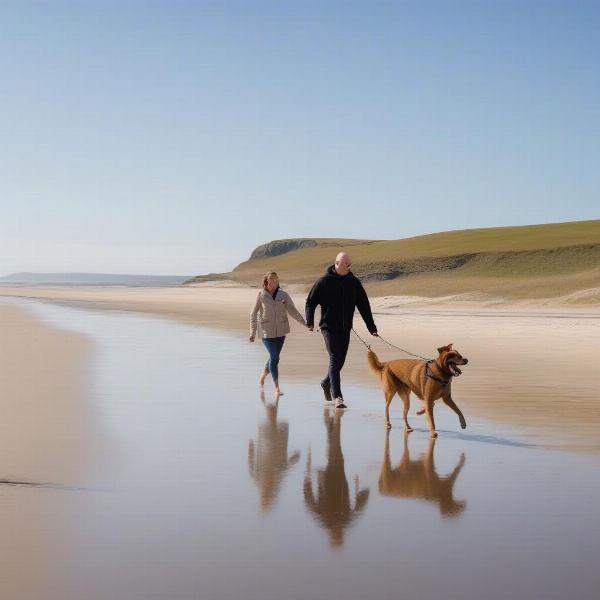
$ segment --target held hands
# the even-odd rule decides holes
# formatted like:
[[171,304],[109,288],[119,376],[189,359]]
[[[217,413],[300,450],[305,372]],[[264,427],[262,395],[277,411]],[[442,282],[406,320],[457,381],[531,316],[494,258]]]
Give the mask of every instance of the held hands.
[[373,331],[375,332],[371,332],[371,335],[374,337],[379,337],[379,336],[377,331]]
[[250,335],[249,340],[252,344],[255,340],[255,335]]

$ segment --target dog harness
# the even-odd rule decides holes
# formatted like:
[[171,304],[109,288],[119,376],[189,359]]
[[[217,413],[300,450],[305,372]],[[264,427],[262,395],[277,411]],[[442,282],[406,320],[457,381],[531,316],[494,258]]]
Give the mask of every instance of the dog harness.
[[426,377],[428,377],[442,384],[443,385],[447,385],[451,380],[452,376],[451,375],[449,380],[443,380],[437,377],[431,372],[430,363],[436,362],[433,359],[431,360],[426,361],[426,368],[425,373]]

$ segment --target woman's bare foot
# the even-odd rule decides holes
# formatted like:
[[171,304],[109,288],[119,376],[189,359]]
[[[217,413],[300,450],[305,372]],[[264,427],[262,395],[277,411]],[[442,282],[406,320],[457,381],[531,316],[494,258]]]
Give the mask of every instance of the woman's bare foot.
[[280,388],[277,385],[275,391],[277,397],[284,395]]
[[259,381],[261,387],[265,385],[264,384],[266,378],[269,373],[269,371],[265,368],[261,374]]

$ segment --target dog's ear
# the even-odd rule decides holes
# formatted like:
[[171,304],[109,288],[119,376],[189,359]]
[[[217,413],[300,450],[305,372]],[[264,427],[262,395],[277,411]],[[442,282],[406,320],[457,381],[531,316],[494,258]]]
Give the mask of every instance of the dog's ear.
[[451,350],[452,348],[452,343],[448,345],[441,347],[437,349],[438,353],[441,354],[444,352],[447,352]]

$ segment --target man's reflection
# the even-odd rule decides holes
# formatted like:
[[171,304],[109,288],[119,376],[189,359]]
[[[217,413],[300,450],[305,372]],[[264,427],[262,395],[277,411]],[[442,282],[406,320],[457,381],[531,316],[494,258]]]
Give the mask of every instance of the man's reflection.
[[385,439],[384,461],[380,472],[379,485],[380,494],[392,497],[422,499],[438,505],[442,516],[447,517],[459,516],[466,509],[466,501],[458,501],[453,498],[453,487],[458,476],[465,463],[465,456],[463,453],[451,474],[443,478],[437,475],[434,462],[434,449],[437,438],[430,438],[427,452],[417,460],[411,460],[408,445],[408,433],[404,434],[404,450],[402,458],[398,466],[393,469],[390,458],[389,437],[391,432],[387,431]]
[[344,532],[364,509],[368,501],[369,495],[369,489],[360,489],[358,476],[355,477],[354,508],[351,507],[350,492],[344,468],[344,460],[340,441],[342,412],[325,409],[324,420],[327,433],[327,464],[325,468],[317,469],[317,495],[313,491],[313,484],[311,470],[311,456],[309,452],[304,483],[304,496],[306,507],[318,523],[328,531],[330,541],[333,546],[341,546],[344,541]]
[[288,456],[288,446],[289,426],[287,422],[277,422],[278,398],[274,404],[266,404],[264,394],[261,392],[261,400],[265,406],[267,419],[258,428],[257,441],[250,440],[248,448],[248,464],[250,473],[259,490],[261,511],[266,512],[272,507],[278,495],[281,482],[288,469],[297,463],[301,454],[297,451]]

